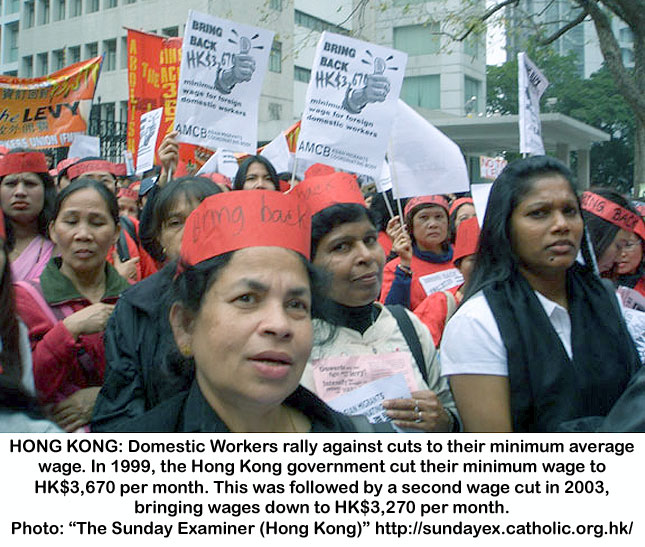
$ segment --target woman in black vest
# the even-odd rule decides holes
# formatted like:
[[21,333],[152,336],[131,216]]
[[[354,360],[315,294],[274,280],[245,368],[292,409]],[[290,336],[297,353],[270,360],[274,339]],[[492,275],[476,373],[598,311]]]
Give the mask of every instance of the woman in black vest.
[[[448,376],[466,431],[527,432],[553,432],[562,422],[584,416],[605,416],[621,394],[638,365],[638,357],[619,310],[616,299],[590,267],[575,262],[584,234],[584,226],[569,170],[557,160],[543,156],[518,160],[509,164],[495,182],[490,196],[473,273],[463,304],[447,325],[441,345],[442,373]],[[586,264],[592,264],[588,248],[582,245]]]

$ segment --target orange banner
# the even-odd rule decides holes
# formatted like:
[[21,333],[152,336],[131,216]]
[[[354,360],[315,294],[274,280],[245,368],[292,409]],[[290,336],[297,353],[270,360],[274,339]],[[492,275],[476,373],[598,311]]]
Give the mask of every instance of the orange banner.
[[93,98],[100,72],[102,57],[98,57],[69,66],[45,77],[35,78],[24,78],[0,76],[0,144],[7,147],[46,148],[69,146],[75,135],[86,133]]

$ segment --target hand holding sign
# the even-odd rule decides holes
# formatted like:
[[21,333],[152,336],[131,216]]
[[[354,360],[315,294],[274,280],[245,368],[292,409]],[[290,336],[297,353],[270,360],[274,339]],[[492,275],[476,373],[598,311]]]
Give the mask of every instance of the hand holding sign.
[[412,429],[429,432],[445,432],[451,429],[452,421],[451,417],[445,409],[434,392],[429,390],[412,392],[412,399],[393,399],[383,402],[383,407],[387,409],[387,414],[393,421],[396,426],[407,429]]

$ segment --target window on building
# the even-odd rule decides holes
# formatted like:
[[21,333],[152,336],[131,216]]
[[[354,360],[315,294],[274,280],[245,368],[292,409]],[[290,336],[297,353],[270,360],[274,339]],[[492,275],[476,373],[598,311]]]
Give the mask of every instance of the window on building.
[[21,72],[23,77],[29,78],[33,77],[33,55],[23,57],[22,61],[22,65]]
[[466,114],[473,113],[478,113],[483,111],[482,83],[478,80],[465,76],[464,79],[464,107]]
[[304,27],[318,32],[329,31],[341,34],[348,35],[349,31],[339,26],[295,9],[294,21],[296,25]]
[[127,40],[127,36],[123,36],[125,37],[121,37],[120,52],[119,56],[120,58],[120,69],[127,69],[128,65],[128,53]]
[[7,45],[8,49],[6,61],[9,62],[18,62],[18,46],[19,24],[20,23],[16,22],[6,26],[7,36]]
[[56,71],[61,69],[65,67],[65,51],[62,49],[52,51],[52,71]]
[[68,48],[68,55],[69,63],[72,64],[79,62],[80,62],[81,58],[81,50],[80,46],[74,46]]
[[269,121],[280,120],[282,115],[282,105],[278,103],[269,103],[268,108]]
[[116,38],[111,40],[107,40],[103,42],[103,54],[104,56],[103,69],[107,71],[112,71],[116,70]]
[[179,29],[178,25],[173,27],[168,27],[161,30],[161,34],[168,37],[178,37],[179,35]]
[[107,9],[116,8],[118,4],[118,0],[104,0],[104,9]]
[[24,7],[24,17],[23,19],[25,28],[30,28],[34,26],[35,20],[35,5],[33,1],[29,2],[25,2]]
[[87,59],[95,57],[99,56],[98,55],[98,43],[96,42],[92,42],[94,43],[90,43],[86,44],[85,49],[85,58]]
[[48,54],[47,52],[41,53],[37,55],[36,62],[36,77],[47,75],[49,71],[48,60]]
[[50,23],[50,0],[39,0],[39,17],[38,21],[39,25],[44,25]]
[[270,8],[275,10],[280,11],[282,10],[282,0],[270,0],[269,5]]
[[274,40],[272,46],[270,54],[269,63],[269,70],[277,73],[281,73],[282,51],[282,46],[281,42]]
[[87,13],[91,13],[99,11],[100,7],[100,0],[87,0]]
[[120,101],[119,112],[120,116],[119,119],[121,123],[127,123],[128,117],[128,101]]
[[311,77],[311,70],[303,67],[294,66],[294,80],[296,81],[308,83]]
[[416,106],[431,109],[440,109],[440,75],[427,75],[425,76],[420,76],[404,78],[401,93],[401,99],[411,106]]
[[70,8],[70,17],[74,17],[81,16],[82,14],[82,0],[69,0],[71,1]]
[[11,0],[8,5],[8,9],[7,14],[9,14],[18,13],[20,9],[21,0]]
[[60,21],[65,19],[66,15],[66,0],[56,0],[55,4],[54,13],[54,21]]
[[440,29],[439,22],[426,25],[413,25],[398,27],[394,27],[393,42],[394,48],[405,52],[412,56],[431,54],[438,54],[440,47],[440,38],[439,33]]
[[480,58],[480,54],[483,49],[482,37],[478,35],[471,35],[464,40],[464,53],[468,56],[472,58]]

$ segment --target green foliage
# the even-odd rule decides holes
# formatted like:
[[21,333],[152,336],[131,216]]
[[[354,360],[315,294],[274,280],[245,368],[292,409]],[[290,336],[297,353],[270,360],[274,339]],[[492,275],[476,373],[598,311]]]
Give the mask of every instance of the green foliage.
[[[618,91],[608,70],[605,66],[585,80],[577,74],[574,56],[560,56],[545,48],[535,49],[529,47],[528,55],[546,76],[550,83],[541,100],[542,112],[556,112],[564,114],[611,134],[611,141],[593,144],[590,154],[591,185],[611,186],[622,192],[628,192],[633,183],[634,132],[635,125],[632,111]],[[500,66],[487,66],[487,108],[489,113],[514,114],[518,113],[517,80],[517,59],[515,58]]]

